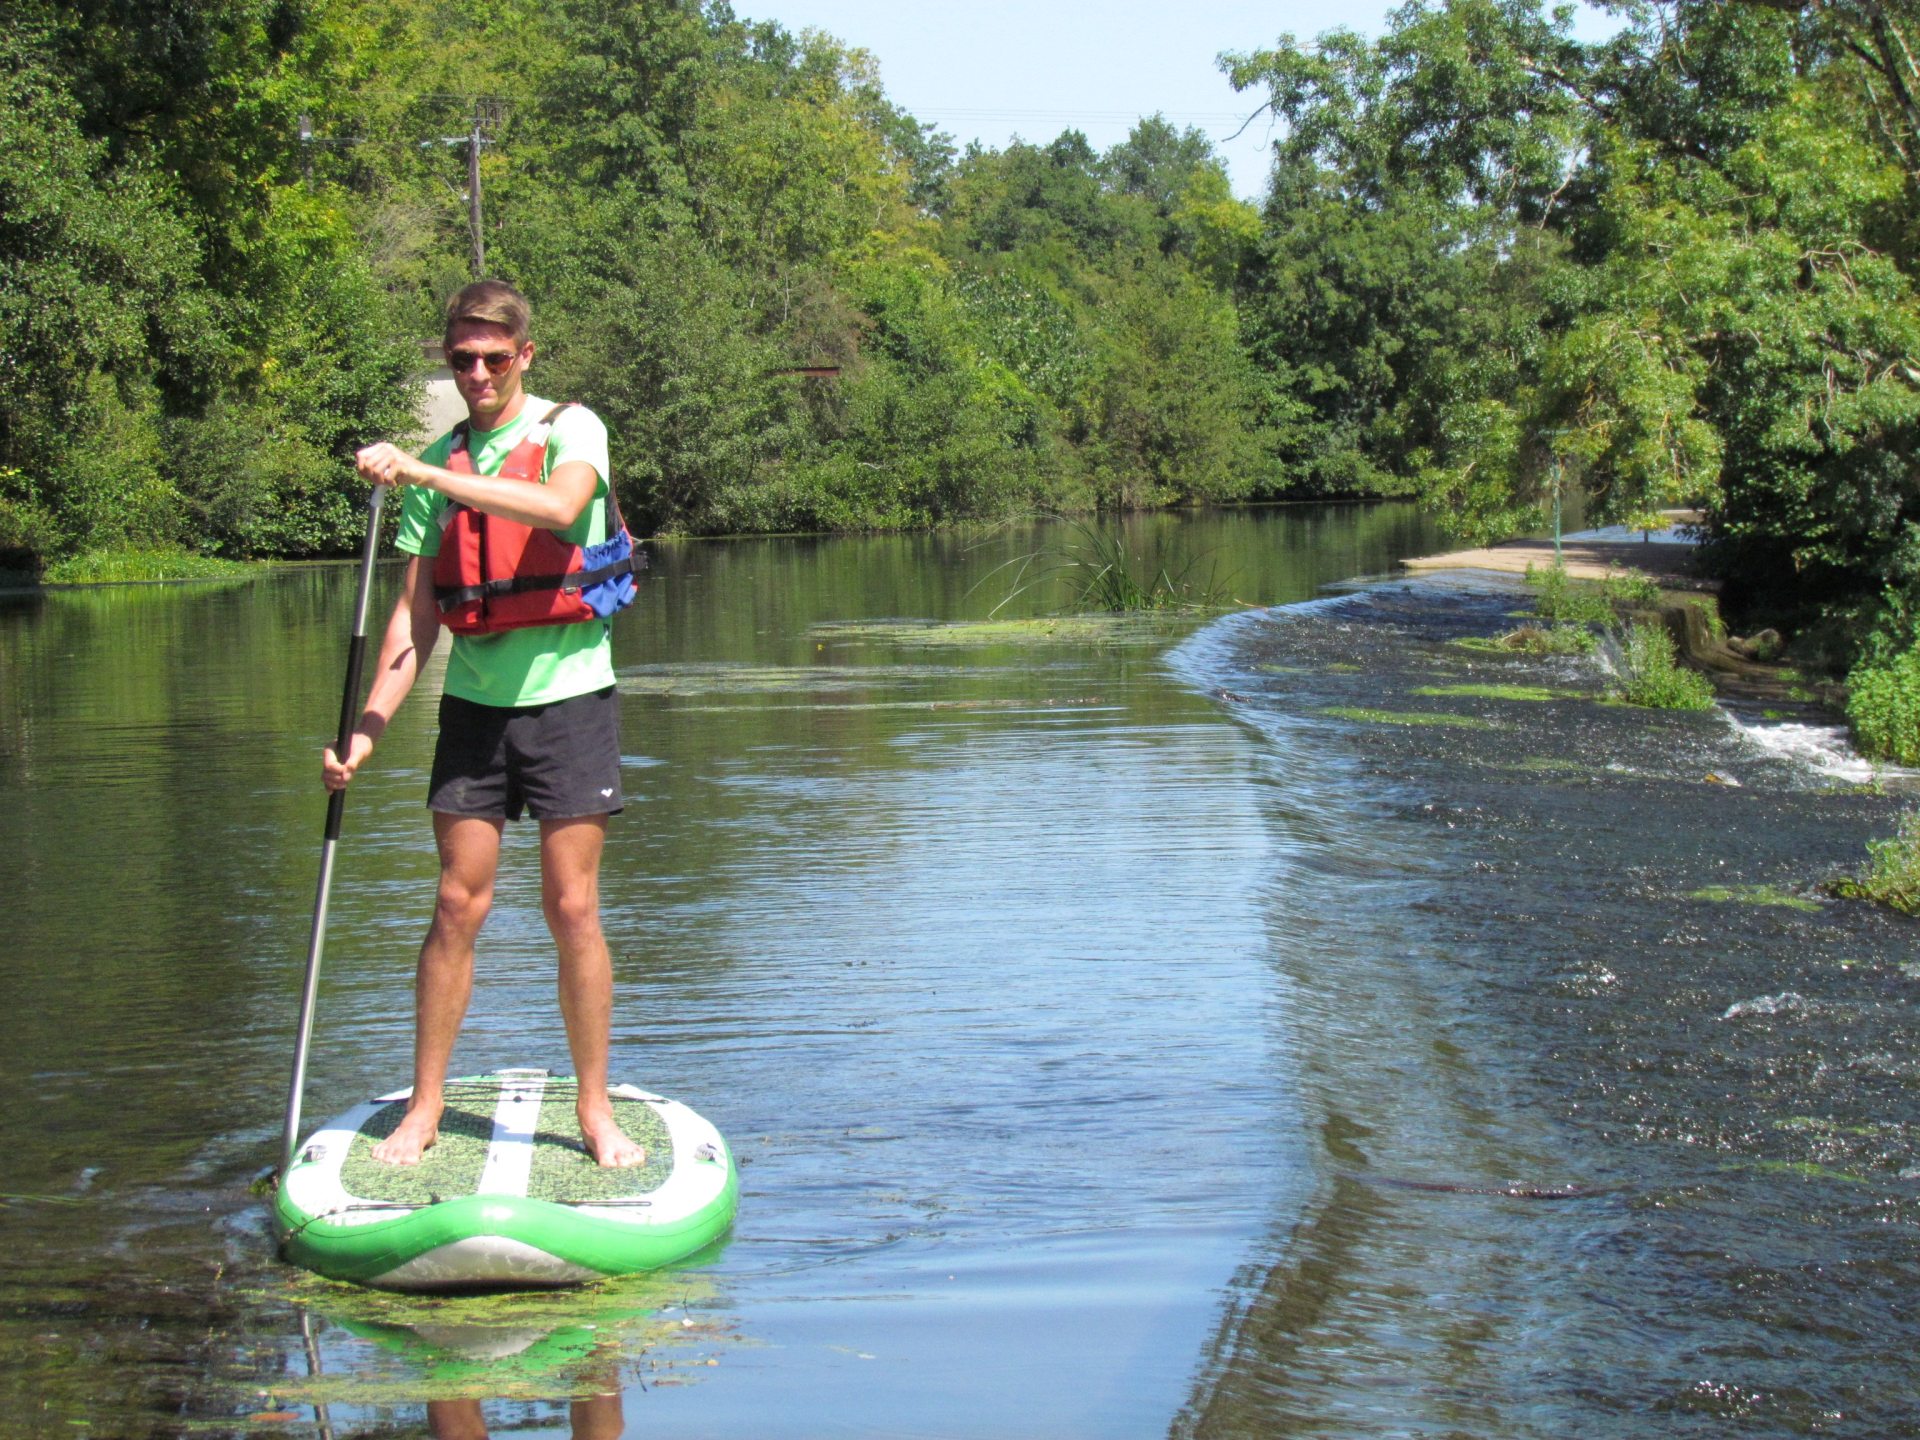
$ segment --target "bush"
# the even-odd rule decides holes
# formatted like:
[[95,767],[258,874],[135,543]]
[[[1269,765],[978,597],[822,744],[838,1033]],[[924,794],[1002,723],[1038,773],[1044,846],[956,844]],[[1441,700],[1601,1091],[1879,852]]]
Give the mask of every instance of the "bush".
[[1626,703],[1649,708],[1700,710],[1713,708],[1715,691],[1707,678],[1678,664],[1674,640],[1663,625],[1642,620],[1614,638],[1618,671],[1614,694]]
[[1610,624],[1614,618],[1613,602],[1601,587],[1572,580],[1563,563],[1558,562],[1538,572],[1529,564],[1523,578],[1536,593],[1535,613],[1540,619],[1562,624]]
[[1907,915],[1920,914],[1920,811],[1909,810],[1901,816],[1895,836],[1867,842],[1869,864],[1865,875],[1842,878],[1828,887],[1832,893],[1847,898],[1864,899],[1887,905]]
[[1613,605],[1654,606],[1660,604],[1662,593],[1658,584],[1651,576],[1633,571],[1610,572],[1600,583],[1601,592]]
[[1855,667],[1848,676],[1847,711],[1855,742],[1863,754],[1907,765],[1920,764],[1920,648],[1910,648],[1895,654],[1872,656]]
[[1063,582],[1073,593],[1070,609],[1076,613],[1127,613],[1151,611],[1198,611],[1223,608],[1223,589],[1215,575],[1204,584],[1191,576],[1201,557],[1195,557],[1177,576],[1164,568],[1141,567],[1129,549],[1124,533],[1095,523],[1056,516],[1073,537],[1005,562],[986,578],[1011,572],[1011,587],[989,613],[996,614],[1017,597],[1047,582]]

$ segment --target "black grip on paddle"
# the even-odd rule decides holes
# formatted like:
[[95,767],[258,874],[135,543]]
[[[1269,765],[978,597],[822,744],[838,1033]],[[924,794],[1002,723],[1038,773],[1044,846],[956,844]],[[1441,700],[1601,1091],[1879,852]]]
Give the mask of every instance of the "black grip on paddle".
[[[344,763],[348,756],[358,708],[366,638],[364,634],[356,634],[351,638],[348,652],[347,677],[343,695],[335,754]],[[346,791],[342,789],[330,792],[324,834],[326,840],[337,840],[341,831]]]
[[[357,714],[364,663],[367,612],[373,569],[378,547],[378,521],[385,490],[377,486],[369,494],[367,527],[364,541],[335,750],[336,756],[343,762],[347,760]],[[345,792],[343,788],[330,794],[324,836],[327,841],[337,840],[341,829]]]

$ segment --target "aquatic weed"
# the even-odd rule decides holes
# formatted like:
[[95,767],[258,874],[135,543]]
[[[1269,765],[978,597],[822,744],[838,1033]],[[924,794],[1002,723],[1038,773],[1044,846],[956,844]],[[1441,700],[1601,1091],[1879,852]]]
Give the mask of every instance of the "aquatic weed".
[[1544,687],[1532,685],[1473,683],[1415,687],[1410,693],[1425,697],[1460,697],[1531,702],[1542,702],[1562,698],[1562,693]]
[[1073,592],[1071,608],[1080,612],[1196,611],[1224,608],[1225,583],[1212,573],[1203,587],[1189,578],[1206,555],[1196,556],[1175,576],[1164,567],[1149,575],[1138,574],[1121,535],[1084,520],[1049,516],[1078,537],[1009,559],[982,578],[975,588],[1003,572],[1013,570],[1012,586],[988,613],[992,618],[1015,599],[1047,581],[1065,582]]
[[1904,765],[1920,764],[1920,649],[1911,649],[1890,657],[1874,657],[1859,664],[1848,675],[1847,715],[1856,744],[1864,754],[1893,760]]
[[1479,717],[1440,712],[1414,712],[1392,711],[1360,707],[1334,706],[1321,708],[1320,713],[1361,723],[1384,724],[1402,726],[1430,726],[1469,729],[1495,729],[1492,722]]
[[1828,892],[1843,898],[1862,899],[1885,905],[1905,915],[1920,915],[1920,810],[1909,810],[1901,814],[1894,836],[1867,842],[1868,864],[1864,874],[1842,877],[1828,884]]
[[1647,708],[1701,710],[1713,708],[1715,692],[1707,677],[1679,665],[1674,640],[1663,624],[1640,620],[1612,636],[1616,674],[1614,694],[1626,703]]
[[1817,913],[1821,908],[1819,902],[1787,892],[1770,884],[1707,886],[1687,893],[1689,899],[1720,903],[1739,903],[1795,909],[1804,912]]
[[1544,626],[1527,623],[1494,638],[1471,637],[1450,642],[1462,648],[1482,652],[1549,656],[1589,654],[1597,647],[1597,639],[1591,630],[1579,625],[1559,624]]

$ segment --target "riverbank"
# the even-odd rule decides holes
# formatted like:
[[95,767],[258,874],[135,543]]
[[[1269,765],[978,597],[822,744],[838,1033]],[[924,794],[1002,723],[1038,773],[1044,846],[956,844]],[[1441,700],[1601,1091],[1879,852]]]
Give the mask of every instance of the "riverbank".
[[1647,575],[1666,588],[1718,592],[1718,582],[1695,574],[1697,511],[1677,510],[1664,513],[1670,528],[1659,532],[1629,532],[1616,528],[1562,536],[1557,544],[1553,539],[1527,538],[1402,560],[1402,568],[1419,574],[1468,568],[1516,575],[1561,563],[1572,578],[1598,580],[1630,571]]
[[1670,527],[1664,532],[1628,532],[1618,528],[1563,535],[1557,545],[1552,539],[1522,538],[1493,545],[1402,559],[1400,568],[1417,576],[1453,571],[1483,571],[1515,576],[1544,572],[1559,564],[1571,578],[1595,582],[1637,575],[1649,580],[1663,592],[1660,602],[1625,611],[1622,618],[1657,620],[1672,634],[1678,654],[1694,668],[1710,676],[1723,697],[1765,704],[1812,701],[1838,713],[1845,712],[1844,688],[1832,682],[1810,681],[1792,666],[1775,662],[1781,638],[1770,631],[1747,637],[1729,636],[1717,606],[1720,581],[1697,573],[1697,511],[1665,511]]

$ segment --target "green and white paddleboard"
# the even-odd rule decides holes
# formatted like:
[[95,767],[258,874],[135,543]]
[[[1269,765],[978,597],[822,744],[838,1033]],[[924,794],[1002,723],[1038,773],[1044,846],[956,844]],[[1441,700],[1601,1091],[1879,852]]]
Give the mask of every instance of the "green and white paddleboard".
[[645,1165],[604,1170],[584,1151],[575,1116],[576,1082],[541,1070],[513,1069],[449,1081],[438,1140],[415,1166],[392,1166],[372,1159],[371,1147],[397,1127],[410,1091],[399,1091],[356,1107],[322,1127],[299,1149],[276,1194],[274,1216],[283,1254],[296,1263],[327,1277],[391,1289],[433,1290],[565,1285],[659,1268],[688,1258],[724,1235],[736,1209],[739,1177],[731,1154],[715,1127],[684,1105],[624,1084],[610,1087],[617,1121],[648,1152]]

